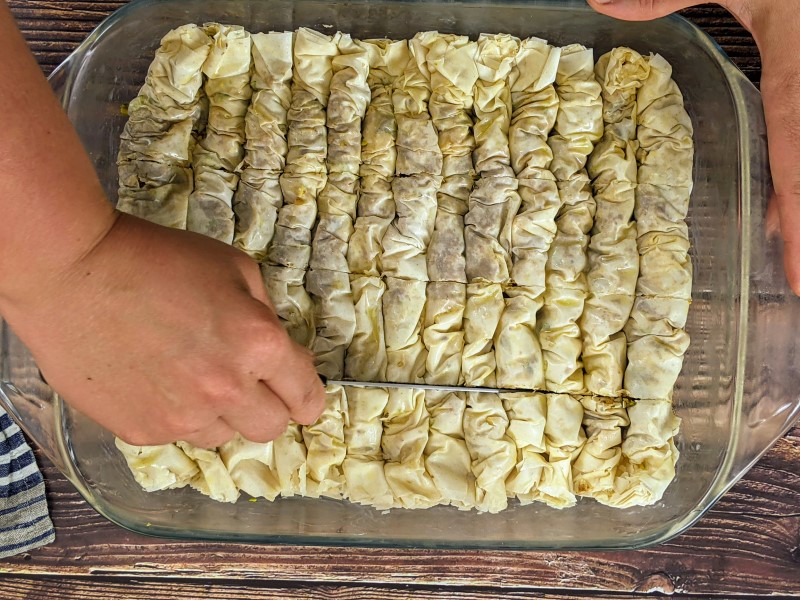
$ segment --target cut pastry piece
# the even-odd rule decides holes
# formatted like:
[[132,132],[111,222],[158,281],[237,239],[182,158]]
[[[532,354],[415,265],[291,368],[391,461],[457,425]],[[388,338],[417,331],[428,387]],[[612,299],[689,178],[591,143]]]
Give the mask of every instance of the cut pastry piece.
[[578,456],[586,441],[586,437],[582,428],[583,408],[579,400],[566,394],[547,394],[547,417],[545,425],[545,446],[547,450],[547,461],[538,484],[531,494],[531,498],[545,503],[554,508],[565,508],[573,506],[576,502],[572,476],[572,464]]
[[383,298],[384,333],[386,342],[387,364],[386,379],[391,382],[423,383],[425,374],[426,350],[422,340],[422,324],[426,301],[426,282],[385,277],[386,291]]
[[463,425],[466,402],[462,394],[430,391],[426,392],[425,402],[430,417],[430,426],[428,440],[425,449],[425,466],[441,496],[441,503],[455,506],[461,509],[474,508],[476,500],[475,478],[472,472],[470,454],[465,441]]
[[314,305],[304,286],[304,271],[262,264],[261,269],[262,277],[269,296],[280,320],[290,337],[299,344],[310,349],[316,336],[314,314]]
[[344,371],[346,379],[358,381],[386,381],[387,360],[384,331],[383,298],[386,287],[381,278],[356,275],[350,278],[353,298],[355,319],[355,329],[353,337],[346,354]]
[[237,434],[233,439],[222,445],[219,449],[220,456],[233,481],[238,488],[254,498],[262,497],[272,501],[280,494],[280,485],[275,472],[274,442],[260,443],[252,442]]
[[464,316],[464,348],[462,356],[462,378],[466,385],[481,387],[494,387],[496,382],[496,361],[493,343],[505,305],[501,284],[474,283],[467,286],[467,300]]
[[505,483],[508,496],[518,498],[522,504],[528,504],[535,499],[533,492],[537,487],[547,466],[546,456],[545,431],[547,404],[546,394],[515,393],[500,395],[509,420],[507,432],[509,438],[513,441],[516,448],[516,463]]
[[507,508],[507,497],[505,481],[516,465],[516,449],[514,443],[507,434],[509,422],[501,400],[496,394],[478,393],[468,393],[467,398],[467,406],[464,416],[464,436],[472,461],[472,470],[475,477],[476,495],[476,508],[482,512],[497,513]]
[[276,471],[281,490],[281,496],[286,497],[297,495],[305,495],[307,480],[306,449],[303,439],[301,426],[295,423],[290,423],[286,431],[273,441],[275,455]]
[[609,505],[620,508],[649,505],[661,500],[666,489],[675,477],[675,466],[680,454],[673,441],[679,430],[680,419],[673,414],[671,401],[642,401],[635,404],[628,409],[630,421],[622,446],[622,454],[613,497],[608,501]]
[[314,303],[314,320],[316,331],[311,347],[314,354],[318,372],[330,379],[342,379],[344,373],[345,353],[354,338],[356,323],[353,296],[351,292],[349,274],[340,272],[323,270],[313,270],[308,272],[306,279],[306,288]]
[[507,289],[505,295],[505,305],[494,340],[496,367],[496,382],[498,387],[535,390],[544,388],[544,368],[541,348],[536,330],[537,313],[542,305],[542,289],[516,287]]
[[461,366],[464,343],[463,320],[466,302],[466,286],[460,283],[446,282],[430,282],[427,287],[426,307],[424,321],[423,341],[427,351],[425,382],[429,384],[446,385],[458,385],[461,381]]
[[344,431],[345,436],[346,454],[342,467],[345,478],[345,496],[352,502],[372,506],[381,511],[394,507],[394,497],[386,479],[381,444],[383,432],[382,418],[388,402],[388,391],[380,388],[369,388],[347,387],[347,418]]
[[137,446],[128,444],[119,438],[115,438],[115,444],[117,448],[123,455],[136,481],[147,493],[167,489],[180,488],[190,483],[199,473],[199,467],[182,449],[175,444],[171,444],[151,446]]
[[422,33],[415,36],[408,44],[408,59],[402,74],[396,79],[393,95],[393,103],[397,126],[396,146],[397,150],[396,175],[416,175],[421,174],[440,175],[442,171],[442,154],[438,144],[436,131],[428,113],[428,104],[431,94],[431,85],[426,64],[426,48],[422,40],[427,34]]
[[404,508],[427,508],[435,505],[441,500],[441,496],[425,466],[424,451],[428,441],[429,416],[425,405],[424,392],[420,390],[389,388],[389,397],[383,418],[384,428],[381,442],[385,461],[385,476],[395,498],[396,504]]
[[177,445],[188,457],[196,462],[199,471],[189,483],[191,487],[217,501],[235,503],[239,496],[239,491],[227,470],[217,451],[195,447],[188,443],[179,441]]
[[313,424],[302,428],[302,435],[307,450],[306,461],[306,471],[307,481],[305,495],[312,497],[323,496],[337,498],[341,497],[344,485],[342,466],[346,453],[344,427],[345,417],[348,412],[346,395],[343,386],[328,386],[326,390],[325,407],[317,421]]

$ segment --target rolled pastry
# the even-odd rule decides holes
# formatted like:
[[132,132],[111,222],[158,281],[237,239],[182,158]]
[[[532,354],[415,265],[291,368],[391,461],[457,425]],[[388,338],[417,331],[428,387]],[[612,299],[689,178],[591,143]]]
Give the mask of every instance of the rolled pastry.
[[341,498],[344,486],[344,478],[342,466],[346,454],[344,426],[347,413],[347,398],[343,386],[330,386],[326,390],[325,406],[323,412],[315,423],[302,428],[302,436],[307,450],[306,459],[306,471],[307,481],[305,495],[312,497],[326,497]]
[[119,173],[119,197],[117,209],[168,227],[185,229],[189,196],[194,188],[190,167],[197,133],[205,117],[202,69],[211,48],[211,39],[202,28],[195,25],[186,25],[169,32],[165,35],[148,70],[145,82],[135,99],[130,102],[127,109],[129,117],[122,134],[118,157]]
[[509,421],[501,400],[496,394],[482,393],[468,393],[467,398],[467,405],[464,416],[464,438],[472,460],[472,471],[475,477],[476,499],[476,508],[482,512],[497,513],[507,508],[506,480],[516,464],[516,449],[514,443],[507,434]]
[[500,395],[509,420],[507,432],[509,438],[513,441],[516,448],[516,463],[505,483],[508,496],[518,498],[522,504],[528,504],[535,499],[534,491],[538,486],[544,471],[547,467],[545,437],[545,429],[547,409],[546,395],[541,393],[515,393]]
[[212,24],[206,26],[206,30],[213,40],[212,48],[203,67],[203,73],[206,77],[204,88],[209,101],[208,121],[205,134],[196,147],[192,157],[194,176],[194,190],[188,199],[187,229],[206,235],[227,243],[232,243],[234,236],[233,194],[239,184],[239,177],[235,172],[244,157],[245,117],[251,99],[250,72],[252,64],[251,37],[242,27]]
[[288,268],[266,264],[261,264],[262,277],[269,296],[284,328],[292,339],[299,344],[310,349],[316,334],[314,318],[314,305],[304,285],[305,272],[301,270]]
[[466,401],[463,394],[447,392],[436,392],[428,390],[425,399],[426,407],[430,417],[428,439],[425,449],[425,466],[441,496],[441,503],[451,505],[463,510],[473,508],[476,502],[475,478],[471,468],[471,457],[464,438],[464,415],[466,408]]
[[115,437],[115,445],[124,457],[128,466],[136,481],[147,493],[167,489],[180,488],[189,484],[199,474],[199,467],[182,449],[175,444],[144,446],[131,445]]
[[234,503],[239,498],[239,490],[230,475],[217,451],[196,447],[186,442],[179,441],[175,444],[191,459],[198,465],[199,472],[189,481],[189,485],[201,493],[216,501]]
[[608,502],[609,505],[620,508],[653,504],[661,500],[666,489],[675,476],[675,466],[680,454],[674,441],[680,426],[680,419],[673,414],[671,402],[664,400],[659,401],[639,401],[628,409],[630,424],[626,432],[622,445],[622,453],[614,493]]
[[464,343],[463,320],[466,302],[466,287],[463,283],[445,282],[432,282],[427,285],[427,295],[424,319],[423,340],[427,352],[425,382],[430,384],[447,385],[458,385],[461,381],[461,366]]
[[622,330],[630,314],[639,270],[639,258],[636,246],[636,223],[632,221],[634,205],[634,191],[637,181],[634,137],[637,92],[650,72],[647,61],[634,50],[618,47],[599,58],[595,71],[602,88],[605,132],[588,161],[588,171],[592,179],[596,210],[589,250],[588,295],[580,325],[584,333],[583,361],[586,372],[586,389],[593,394],[615,397],[622,394],[627,342]]
[[683,357],[689,345],[689,337],[684,328],[691,298],[692,264],[689,254],[688,229],[684,223],[692,187],[693,135],[692,124],[683,105],[683,98],[671,76],[671,66],[657,54],[649,59],[649,75],[638,93],[639,109],[637,135],[639,147],[637,154],[639,185],[636,190],[636,205],[634,211],[639,229],[637,242],[640,264],[640,275],[636,285],[636,301],[625,329],[628,343],[628,365],[625,372],[625,388],[633,397],[669,399],[683,363]]
[[388,391],[381,388],[366,388],[350,387],[346,389],[348,399],[347,406],[347,417],[344,430],[346,453],[342,466],[345,484],[345,497],[352,502],[372,506],[380,511],[394,507],[394,497],[386,479],[382,449],[383,424],[381,420],[385,412],[388,401]]
[[358,381],[386,381],[387,358],[384,331],[383,298],[387,286],[381,278],[359,275],[351,275],[350,280],[355,316],[355,327],[353,336],[346,353],[344,373],[347,379]]
[[277,213],[284,201],[278,180],[284,169],[288,146],[286,141],[288,112],[291,100],[292,54],[293,33],[289,32],[252,34],[252,68],[250,85],[253,90],[253,96],[245,118],[245,152],[239,184],[233,199],[234,212],[236,217],[234,239],[234,245],[247,253],[256,260],[261,261],[266,257],[267,247],[273,236]]
[[273,442],[261,443],[252,442],[237,434],[234,438],[222,445],[219,449],[219,454],[235,485],[253,498],[262,497],[272,501],[280,494],[280,484],[277,478],[275,460],[275,451]]
[[581,361],[582,337],[578,322],[583,311],[587,290],[585,272],[586,260],[585,253],[596,207],[584,166],[588,156],[602,135],[603,127],[601,89],[594,76],[592,50],[576,44],[562,47],[556,75],[556,88],[559,104],[553,132],[547,140],[553,154],[550,169],[557,181],[561,203],[556,219],[557,230],[551,245],[546,266],[546,287],[543,306],[537,324],[543,357],[546,390],[579,393],[584,391],[583,365]]
[[427,49],[423,41],[428,34],[419,33],[408,42],[409,53],[407,62],[401,75],[396,78],[392,97],[397,126],[396,146],[397,150],[396,175],[414,175],[425,174],[439,176],[442,171],[442,153],[438,146],[437,135],[428,111],[428,102],[431,96],[431,85],[430,76],[426,63]]
[[395,504],[404,508],[427,508],[435,505],[441,500],[441,495],[425,466],[424,451],[428,441],[429,415],[425,404],[424,391],[398,388],[389,388],[389,396],[383,418],[384,427],[381,443],[385,460],[384,468],[386,479],[395,499]]
[[426,283],[422,281],[400,279],[386,276],[386,290],[383,296],[384,333],[385,337],[387,360],[386,379],[390,382],[422,383],[424,379],[426,356],[427,352],[422,340],[422,325],[426,300]]
[[349,273],[376,277],[381,274],[380,259],[383,250],[381,244],[386,231],[395,215],[395,208],[391,185],[395,173],[397,153],[396,146],[397,127],[392,100],[392,94],[394,83],[409,61],[409,51],[406,41],[370,40],[361,43],[368,55],[370,68],[367,80],[372,99],[367,107],[363,123],[360,173],[361,183],[354,229],[347,252]]

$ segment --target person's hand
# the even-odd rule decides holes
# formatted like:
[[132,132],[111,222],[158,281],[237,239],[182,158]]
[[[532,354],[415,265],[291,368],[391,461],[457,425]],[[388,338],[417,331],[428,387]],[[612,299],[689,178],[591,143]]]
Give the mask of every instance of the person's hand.
[[199,446],[216,447],[231,438],[235,430],[250,440],[265,442],[283,433],[290,418],[305,425],[313,422],[322,411],[324,392],[308,351],[289,340],[271,306],[256,263],[236,249],[196,234],[168,229],[125,215],[119,215],[106,235],[85,256],[26,296],[24,304],[4,303],[4,316],[31,350],[45,378],[73,406],[130,443],[142,446],[184,440]]
[[[795,293],[800,295],[800,4],[789,0],[726,0],[716,2],[727,8],[753,35],[762,56],[763,73],[761,84],[769,142],[770,165],[781,232],[784,242],[785,270],[790,284]],[[648,20],[664,16],[677,10],[704,3],[690,0],[587,0],[596,11],[618,18],[629,20]]]

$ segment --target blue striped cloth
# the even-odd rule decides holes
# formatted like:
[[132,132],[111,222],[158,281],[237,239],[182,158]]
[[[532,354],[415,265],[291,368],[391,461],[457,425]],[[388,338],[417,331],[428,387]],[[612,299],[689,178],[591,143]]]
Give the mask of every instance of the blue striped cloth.
[[0,407],[0,558],[19,554],[52,542],[55,538],[53,526],[49,516],[43,478],[38,468],[32,451],[26,442],[20,429]]

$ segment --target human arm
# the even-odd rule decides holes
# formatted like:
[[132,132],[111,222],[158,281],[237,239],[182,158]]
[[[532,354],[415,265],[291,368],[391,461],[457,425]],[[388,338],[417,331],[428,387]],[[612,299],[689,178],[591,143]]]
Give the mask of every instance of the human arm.
[[0,313],[31,350],[47,380],[69,403],[132,444],[158,444],[182,439],[197,445],[215,446],[229,439],[235,430],[257,442],[280,435],[290,418],[301,423],[311,423],[321,411],[324,393],[308,353],[288,339],[272,310],[256,264],[239,251],[198,235],[168,229],[113,211],[76,134],[30,54],[5,3],[0,3],[0,52],[6,59],[0,65],[0,276]]

